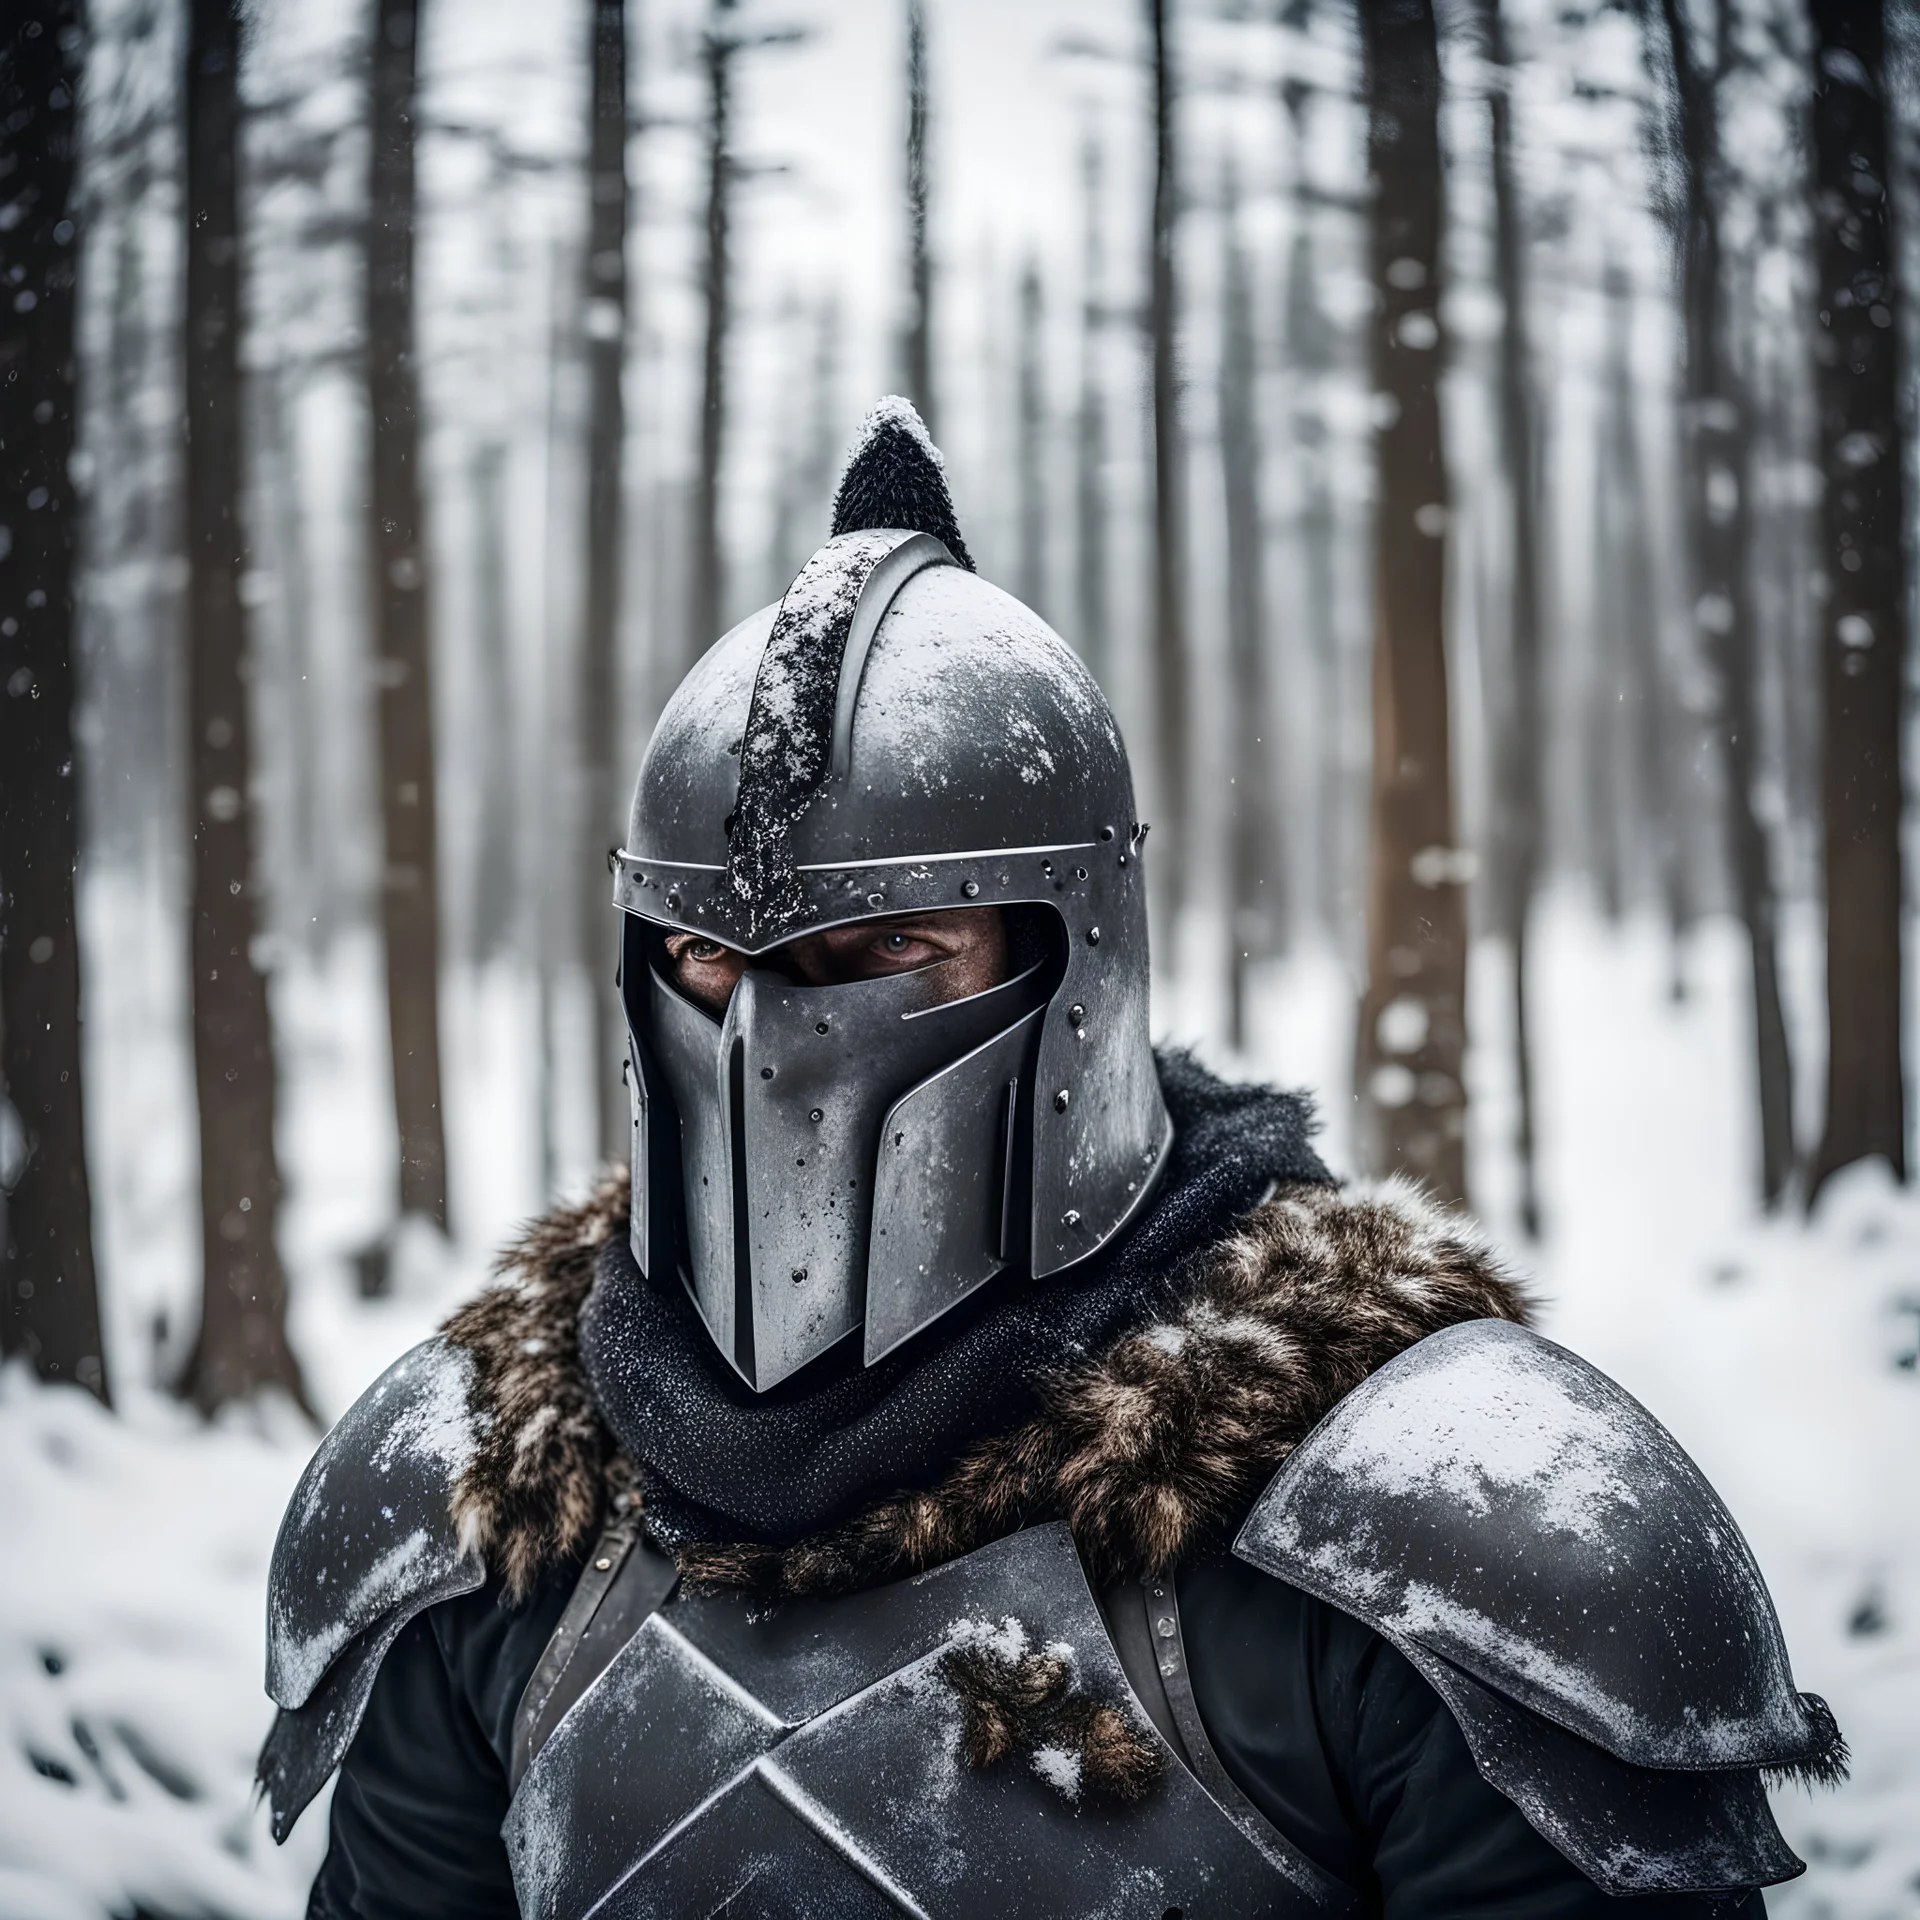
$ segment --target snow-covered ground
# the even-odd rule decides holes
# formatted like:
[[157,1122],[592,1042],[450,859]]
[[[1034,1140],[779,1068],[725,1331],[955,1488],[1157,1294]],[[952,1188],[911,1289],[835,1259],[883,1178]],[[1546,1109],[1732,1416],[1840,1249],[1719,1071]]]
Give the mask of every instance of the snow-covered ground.
[[[1664,937],[1649,923],[1610,932],[1566,897],[1542,916],[1537,991],[1546,1244],[1523,1260],[1550,1301],[1545,1328],[1614,1373],[1672,1427],[1728,1498],[1773,1585],[1801,1685],[1828,1695],[1854,1746],[1854,1779],[1838,1793],[1777,1795],[1779,1819],[1810,1872],[1769,1902],[1787,1920],[1914,1920],[1920,1903],[1920,1200],[1866,1168],[1834,1187],[1815,1219],[1758,1220],[1750,1203],[1741,951],[1730,928],[1706,927],[1686,953],[1689,998],[1672,1002]],[[148,946],[146,963],[106,969],[89,1011],[98,1088],[111,1063],[120,1110],[96,1135],[118,1413],[8,1369],[0,1390],[0,1920],[90,1920],[108,1913],[296,1917],[324,1840],[324,1802],[278,1850],[248,1800],[252,1757],[270,1716],[261,1688],[263,1576],[279,1512],[314,1437],[290,1410],[272,1407],[205,1429],[152,1388],[155,1359],[178,1353],[190,1291],[191,1220],[184,1067]],[[360,1302],[347,1256],[380,1219],[385,1143],[370,955],[349,950],[326,981],[282,974],[294,1325],[316,1399],[333,1413],[481,1276],[486,1248],[535,1198],[537,1148],[523,1098],[530,997],[508,978],[463,984],[452,996],[456,1196],[469,1228],[455,1250],[412,1249],[392,1298]],[[1274,970],[1255,1059],[1278,1078],[1340,1088],[1350,1053],[1351,989],[1331,960],[1307,957]],[[1510,1211],[1500,954],[1476,953],[1474,1028],[1491,1041],[1474,1063],[1476,1181],[1496,1222]],[[112,907],[90,900],[95,952],[112,950]],[[1328,1151],[1344,1156],[1343,1110],[1330,1103]]]

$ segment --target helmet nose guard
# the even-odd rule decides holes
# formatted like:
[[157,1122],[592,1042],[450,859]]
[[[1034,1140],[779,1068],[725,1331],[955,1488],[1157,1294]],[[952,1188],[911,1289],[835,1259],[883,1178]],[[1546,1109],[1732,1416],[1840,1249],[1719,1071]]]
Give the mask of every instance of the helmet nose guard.
[[[724,1355],[760,1391],[864,1323],[869,1365],[1010,1263],[1043,1277],[1088,1257],[1127,1222],[1155,1183],[1172,1136],[1150,1050],[1142,843],[1124,747],[1100,690],[1065,644],[1029,609],[961,566],[938,531],[958,539],[937,457],[910,407],[895,400],[874,410],[842,482],[833,537],[803,568],[781,603],[745,620],[708,651],[666,706],[642,764],[614,892],[628,918],[621,972],[632,1040],[634,1255],[649,1277],[679,1271]],[[809,990],[751,967],[719,1024],[656,974],[657,928],[691,931],[757,957],[802,934],[883,916],[987,905],[1051,907],[1065,936],[1052,964],[969,1000],[930,1007],[932,972]],[[900,515],[905,525],[846,524],[850,499]],[[827,1206],[827,1164],[848,1187],[851,1203]],[[808,1079],[833,1093],[798,1104]]]
[[938,1003],[937,965],[911,974],[810,988],[755,968],[742,976],[721,1022],[687,1001],[655,968],[650,970],[651,1021],[661,1072],[681,1119],[689,1288],[716,1343],[751,1387],[765,1391],[863,1325],[869,1365],[1001,1270],[1009,1258],[1010,1120],[1039,1026],[1042,967],[968,999]]

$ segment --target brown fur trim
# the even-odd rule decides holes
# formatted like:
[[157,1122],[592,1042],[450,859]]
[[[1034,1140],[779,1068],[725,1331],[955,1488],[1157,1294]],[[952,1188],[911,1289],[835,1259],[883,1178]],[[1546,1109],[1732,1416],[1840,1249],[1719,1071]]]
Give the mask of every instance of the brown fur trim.
[[847,1591],[943,1563],[1035,1520],[1064,1516],[1101,1582],[1167,1571],[1197,1542],[1232,1523],[1315,1423],[1372,1370],[1431,1332],[1469,1318],[1527,1319],[1528,1301],[1469,1222],[1432,1204],[1412,1184],[1394,1180],[1372,1189],[1293,1188],[1270,1200],[1198,1263],[1171,1310],[1055,1384],[1039,1417],[978,1447],[938,1487],[885,1500],[848,1524],[785,1549],[727,1543],[689,1548],[680,1559],[692,1587],[752,1587],[772,1597]]
[[[1176,1276],[1166,1312],[1054,1383],[1036,1419],[982,1443],[934,1488],[887,1498],[847,1524],[784,1549],[720,1541],[683,1552],[682,1572],[693,1588],[749,1587],[773,1596],[844,1592],[943,1563],[1041,1518],[1065,1517],[1101,1580],[1166,1571],[1195,1543],[1232,1524],[1310,1427],[1375,1367],[1438,1328],[1472,1318],[1527,1319],[1527,1300],[1471,1224],[1400,1181],[1369,1189],[1287,1188]],[[579,1365],[577,1327],[600,1247],[627,1228],[626,1178],[611,1175],[587,1202],[539,1221],[500,1261],[501,1282],[457,1313],[445,1331],[476,1358],[474,1401],[484,1437],[454,1491],[454,1512],[464,1539],[517,1594],[585,1545],[611,1498],[628,1496],[633,1477],[599,1418]]]
[[1031,1650],[1019,1623],[1011,1622],[961,1640],[942,1656],[939,1671],[958,1698],[962,1716],[960,1750],[973,1768],[988,1769],[1016,1751],[1026,1754],[1038,1773],[1071,1801],[1084,1790],[1127,1801],[1140,1799],[1159,1775],[1160,1753],[1123,1712],[1073,1686],[1074,1669],[1065,1649]]
[[578,1360],[578,1325],[602,1245],[626,1231],[630,1204],[627,1175],[609,1171],[584,1203],[556,1210],[528,1227],[495,1264],[499,1282],[455,1313],[443,1329],[451,1342],[467,1350],[476,1361],[471,1396],[483,1436],[454,1490],[451,1503],[463,1546],[480,1554],[516,1599],[524,1598],[543,1573],[583,1549],[609,1503],[631,1498],[633,1475],[600,1418]]

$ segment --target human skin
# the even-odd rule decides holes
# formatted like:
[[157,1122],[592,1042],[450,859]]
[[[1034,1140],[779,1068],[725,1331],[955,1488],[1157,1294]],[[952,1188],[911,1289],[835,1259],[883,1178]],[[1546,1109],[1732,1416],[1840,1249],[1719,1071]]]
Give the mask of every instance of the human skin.
[[[1003,982],[1007,976],[1007,941],[1001,909],[987,905],[869,920],[801,937],[750,962],[758,968],[785,973],[804,985],[833,985],[939,966],[936,1004],[966,998]],[[677,986],[691,998],[715,1013],[724,1013],[733,990],[750,963],[747,955],[695,933],[671,933],[665,942]]]

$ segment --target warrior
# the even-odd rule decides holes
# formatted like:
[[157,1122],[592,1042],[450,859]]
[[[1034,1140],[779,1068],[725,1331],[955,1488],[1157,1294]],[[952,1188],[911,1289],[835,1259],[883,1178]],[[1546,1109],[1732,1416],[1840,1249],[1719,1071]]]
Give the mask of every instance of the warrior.
[[977,577],[920,420],[897,399],[870,416],[838,488],[831,534],[781,598],[718,640],[668,703],[642,763],[615,882],[633,1121],[631,1169],[528,1231],[487,1290],[377,1381],[324,1441],[293,1497],[272,1561],[268,1688],[280,1710],[259,1763],[279,1839],[338,1770],[312,1916],[968,1915],[1597,1916],[1759,1916],[1763,1888],[1802,1871],[1768,1811],[1770,1780],[1839,1778],[1845,1749],[1825,1703],[1796,1689],[1770,1596],[1734,1520],[1672,1436],[1604,1374],[1529,1328],[1529,1300],[1471,1225],[1406,1183],[1339,1186],[1316,1155],[1303,1099],[1221,1080],[1149,1041],[1144,844],[1122,740],[1095,681],[1034,612]]

